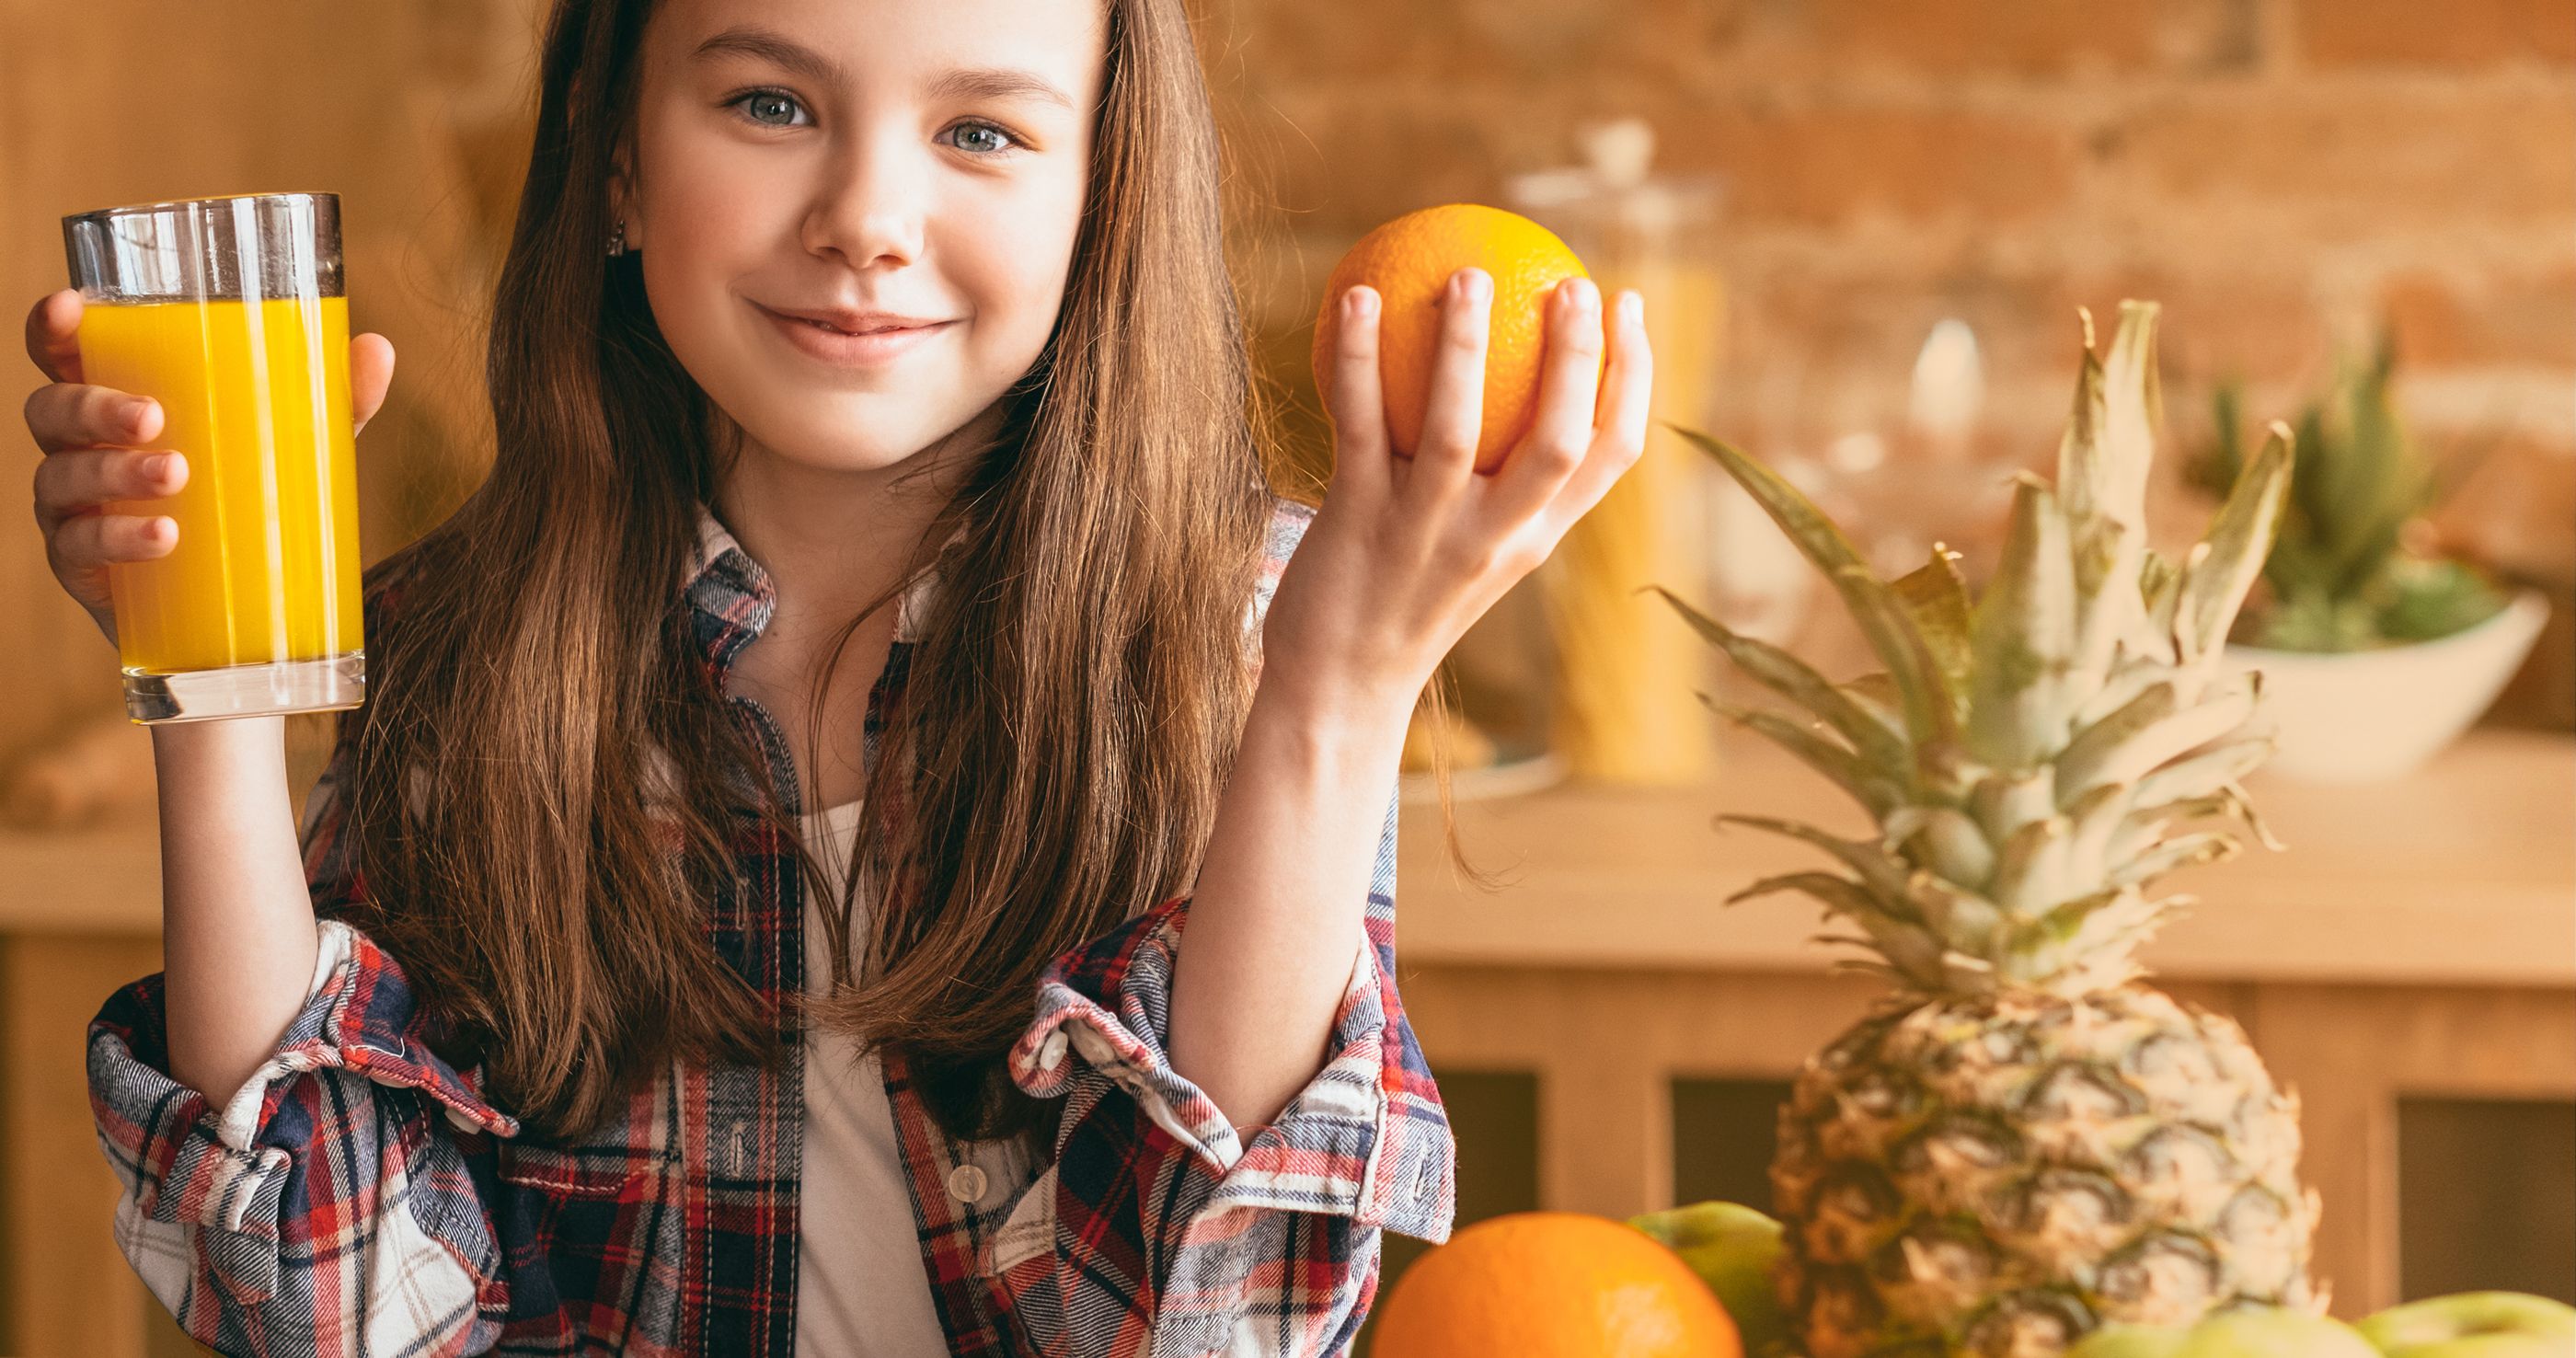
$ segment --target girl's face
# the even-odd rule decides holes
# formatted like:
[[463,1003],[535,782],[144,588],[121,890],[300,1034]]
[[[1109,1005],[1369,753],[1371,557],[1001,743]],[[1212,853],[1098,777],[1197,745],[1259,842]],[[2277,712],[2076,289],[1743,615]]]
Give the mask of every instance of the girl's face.
[[[658,325],[680,362],[754,444],[817,470],[867,470],[897,463],[975,420],[1035,364],[1057,320],[1082,207],[1106,42],[1099,0],[664,0],[648,25],[634,139],[612,189]],[[834,355],[859,347],[786,314],[884,313],[936,323],[891,355],[862,362]]]

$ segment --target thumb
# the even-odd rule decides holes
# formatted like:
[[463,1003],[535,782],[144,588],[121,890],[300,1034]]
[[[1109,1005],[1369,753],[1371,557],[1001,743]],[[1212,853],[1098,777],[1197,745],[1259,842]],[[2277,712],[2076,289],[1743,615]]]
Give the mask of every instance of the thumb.
[[389,340],[383,335],[370,332],[353,337],[350,343],[349,367],[354,427],[360,431],[382,407],[389,388],[395,363],[395,352]]

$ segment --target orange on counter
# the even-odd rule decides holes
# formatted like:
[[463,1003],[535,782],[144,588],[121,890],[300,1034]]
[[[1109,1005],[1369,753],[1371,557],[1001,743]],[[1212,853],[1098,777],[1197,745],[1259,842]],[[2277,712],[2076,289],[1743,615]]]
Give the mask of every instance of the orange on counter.
[[1623,1221],[1571,1212],[1524,1212],[1492,1218],[1466,1228],[1413,1263],[1377,1307],[1374,1358],[1743,1358],[1737,1330],[1710,1290],[1674,1252]]
[[[1412,457],[1421,442],[1431,373],[1440,351],[1441,299],[1454,272],[1471,266],[1486,271],[1494,282],[1476,471],[1491,474],[1528,431],[1536,412],[1550,290],[1563,279],[1588,276],[1582,263],[1556,235],[1524,216],[1483,205],[1460,203],[1421,209],[1382,224],[1356,243],[1331,272],[1316,330],[1312,360],[1319,391],[1329,398],[1341,297],[1352,286],[1366,284],[1380,294],[1380,370],[1390,441],[1396,455]],[[1595,362],[1595,381],[1606,364],[1606,355]]]

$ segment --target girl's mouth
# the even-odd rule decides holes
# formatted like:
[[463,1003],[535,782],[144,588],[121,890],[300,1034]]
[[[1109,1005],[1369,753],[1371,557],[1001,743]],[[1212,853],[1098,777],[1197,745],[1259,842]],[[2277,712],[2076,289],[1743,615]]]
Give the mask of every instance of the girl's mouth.
[[953,322],[864,333],[844,332],[816,322],[781,314],[753,304],[761,313],[796,349],[822,362],[844,367],[881,367],[947,329]]

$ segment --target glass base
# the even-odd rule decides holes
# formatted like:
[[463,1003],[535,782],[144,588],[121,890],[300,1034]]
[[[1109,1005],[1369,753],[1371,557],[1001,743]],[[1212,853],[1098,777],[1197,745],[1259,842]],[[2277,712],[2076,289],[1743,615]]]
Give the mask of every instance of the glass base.
[[263,663],[164,674],[129,670],[123,675],[128,717],[135,724],[155,724],[355,708],[363,704],[365,691],[364,651],[356,651],[324,659]]

